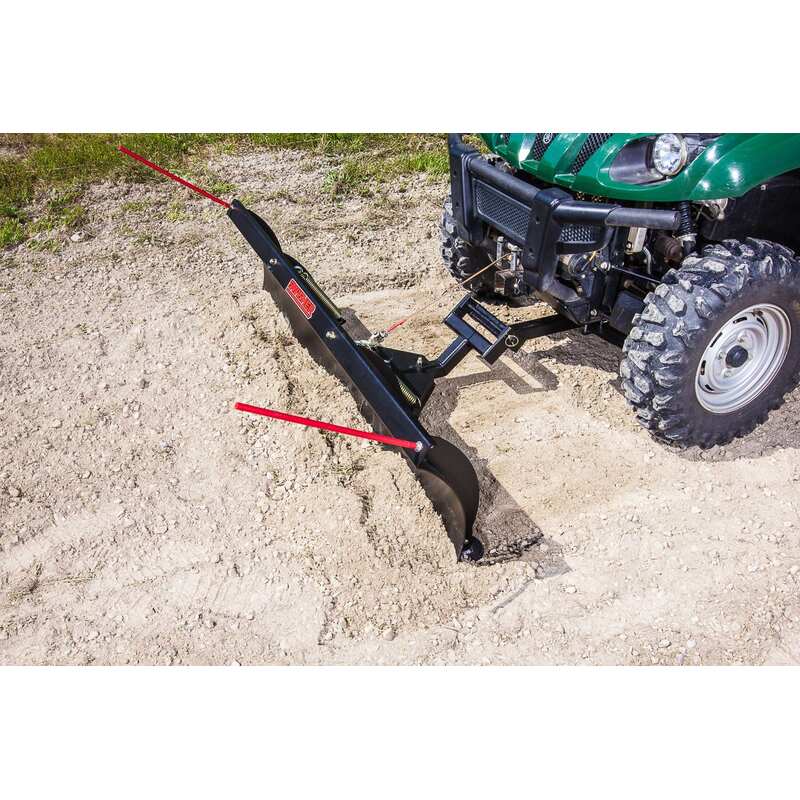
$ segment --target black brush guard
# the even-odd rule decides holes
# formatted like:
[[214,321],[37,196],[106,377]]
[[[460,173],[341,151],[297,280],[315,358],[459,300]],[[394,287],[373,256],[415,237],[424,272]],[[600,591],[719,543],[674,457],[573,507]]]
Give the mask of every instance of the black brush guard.
[[641,227],[675,231],[679,224],[678,213],[674,209],[631,207],[610,203],[576,200],[566,191],[556,186],[541,189],[491,164],[478,151],[464,143],[461,134],[450,134],[448,138],[453,213],[460,237],[478,246],[484,239],[488,224],[521,248],[521,260],[526,284],[535,291],[561,300],[576,299],[574,293],[566,290],[557,278],[558,255],[595,252],[608,245],[613,228]]

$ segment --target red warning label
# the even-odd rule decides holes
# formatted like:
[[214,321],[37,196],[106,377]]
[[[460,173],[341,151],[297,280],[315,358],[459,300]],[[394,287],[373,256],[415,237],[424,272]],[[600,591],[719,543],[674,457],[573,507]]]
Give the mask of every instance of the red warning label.
[[291,298],[307,319],[311,318],[316,309],[316,306],[296,281],[292,278],[286,287],[287,292]]

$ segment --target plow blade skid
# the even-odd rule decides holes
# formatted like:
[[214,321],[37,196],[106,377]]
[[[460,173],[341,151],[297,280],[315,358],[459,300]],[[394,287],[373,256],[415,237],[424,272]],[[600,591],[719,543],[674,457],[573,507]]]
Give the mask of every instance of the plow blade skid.
[[355,342],[346,330],[341,314],[308,273],[297,261],[283,252],[275,235],[266,223],[235,199],[227,213],[242,234],[264,263],[264,286],[289,322],[294,334],[316,361],[345,384],[355,399],[362,414],[378,433],[418,443],[417,450],[403,449],[403,455],[442,519],[458,558],[480,558],[481,545],[471,534],[478,507],[479,489],[476,473],[467,457],[451,443],[429,434],[416,418],[422,402],[415,405],[413,392],[393,373],[391,365],[370,349]]

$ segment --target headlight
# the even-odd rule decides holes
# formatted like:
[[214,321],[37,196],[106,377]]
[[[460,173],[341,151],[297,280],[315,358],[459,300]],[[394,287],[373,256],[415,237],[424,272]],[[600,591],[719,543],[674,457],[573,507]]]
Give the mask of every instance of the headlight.
[[658,172],[665,176],[674,176],[685,166],[688,156],[688,150],[685,138],[679,134],[668,133],[657,136],[653,144],[651,159],[653,165]]
[[649,184],[663,181],[676,175],[705,151],[719,135],[715,133],[667,133],[637,138],[630,141],[619,151],[610,168],[610,176],[613,181],[631,184]]

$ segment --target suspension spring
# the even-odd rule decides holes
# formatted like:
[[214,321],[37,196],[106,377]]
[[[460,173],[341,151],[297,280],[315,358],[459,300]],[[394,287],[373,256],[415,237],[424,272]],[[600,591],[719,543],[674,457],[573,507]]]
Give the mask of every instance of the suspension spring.
[[680,201],[677,206],[679,217],[678,239],[682,242],[684,255],[685,256],[689,255],[695,248],[696,238],[696,233],[692,219],[691,204],[689,201]]
[[692,204],[687,200],[682,200],[678,205],[679,224],[678,229],[678,238],[683,246],[683,253],[684,257],[688,256],[695,248],[697,237],[692,220]]
[[678,203],[679,223],[679,235],[691,234],[693,232],[693,228],[691,216],[691,205],[689,201],[682,201]]

